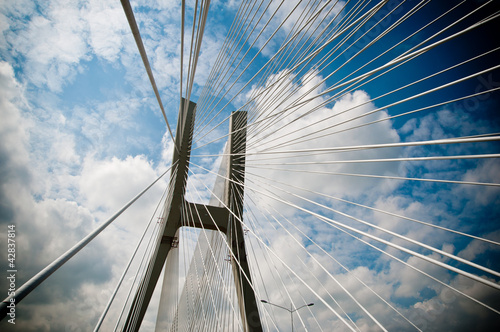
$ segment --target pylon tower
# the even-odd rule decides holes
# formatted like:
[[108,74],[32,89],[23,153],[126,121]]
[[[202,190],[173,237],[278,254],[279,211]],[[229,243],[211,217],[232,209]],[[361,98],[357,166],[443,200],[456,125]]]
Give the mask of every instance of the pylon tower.
[[[247,259],[244,234],[241,222],[243,215],[244,182],[247,114],[241,111],[233,112],[230,119],[228,147],[229,155],[227,159],[227,172],[224,185],[223,207],[187,202],[185,197],[194,124],[196,104],[190,101],[186,106],[186,100],[182,97],[177,127],[170,180],[170,192],[166,199],[165,206],[162,217],[163,222],[163,230],[157,237],[153,254],[149,262],[146,274],[142,277],[122,331],[138,331],[145,314],[158,280],[171,248],[176,245],[176,232],[184,225],[188,225],[187,220],[182,220],[188,215],[195,220],[189,220],[189,226],[213,230],[219,230],[225,234],[232,253],[231,262],[241,318],[245,331],[262,331],[261,323]],[[187,206],[189,213],[182,213],[182,206]]]

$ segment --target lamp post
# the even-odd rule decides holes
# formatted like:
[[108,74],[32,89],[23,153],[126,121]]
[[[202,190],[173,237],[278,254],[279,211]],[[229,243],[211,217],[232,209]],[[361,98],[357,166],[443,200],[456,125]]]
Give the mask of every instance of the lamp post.
[[274,304],[265,300],[261,300],[262,303],[264,303],[276,306],[277,307],[284,309],[290,312],[291,317],[291,321],[292,331],[293,332],[293,312],[294,312],[304,307],[309,306],[313,306],[314,304],[315,303],[311,303],[307,304],[295,309],[293,309],[293,305],[291,302],[291,306],[289,310],[288,308],[278,305]]

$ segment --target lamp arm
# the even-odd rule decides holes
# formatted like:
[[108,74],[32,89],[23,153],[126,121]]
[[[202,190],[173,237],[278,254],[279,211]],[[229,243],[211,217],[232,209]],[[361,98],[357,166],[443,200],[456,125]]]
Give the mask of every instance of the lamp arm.
[[272,302],[267,302],[267,304],[270,304],[275,306],[286,310],[290,312],[292,312],[291,310],[285,307],[271,303]]
[[304,305],[300,307],[293,310],[293,312],[294,312],[304,307],[308,306],[308,304],[307,304],[305,305]]

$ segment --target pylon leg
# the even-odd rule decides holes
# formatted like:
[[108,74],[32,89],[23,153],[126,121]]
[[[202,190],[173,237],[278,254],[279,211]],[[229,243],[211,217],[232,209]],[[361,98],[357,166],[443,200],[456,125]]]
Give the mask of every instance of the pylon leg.
[[181,225],[181,208],[184,201],[191,147],[194,118],[196,104],[190,102],[185,112],[184,110],[185,100],[182,99],[176,134],[175,143],[177,147],[174,151],[172,163],[174,166],[171,172],[170,185],[171,191],[168,196],[162,217],[165,222],[163,231],[156,240],[156,245],[154,253],[148,265],[148,269],[140,284],[124,326],[122,331],[138,331],[139,329],[160,275],[168,254],[171,248],[173,240],[177,231]]
[[229,147],[230,155],[228,159],[228,178],[225,190],[225,203],[232,213],[229,214],[227,237],[230,244],[233,256],[231,261],[241,317],[248,331],[262,331],[261,323],[254,291],[252,287],[252,283],[245,245],[245,236],[241,222],[243,215],[244,181],[246,141],[247,112],[233,112],[230,121],[230,126]]

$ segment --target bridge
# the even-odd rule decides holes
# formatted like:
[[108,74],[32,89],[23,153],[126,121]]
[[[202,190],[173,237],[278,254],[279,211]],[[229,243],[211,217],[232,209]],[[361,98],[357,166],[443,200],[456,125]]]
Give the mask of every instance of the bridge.
[[[181,18],[178,112],[166,109],[141,30],[147,19],[139,22],[129,0],[120,1],[161,115],[173,156],[150,185],[53,262],[8,293],[1,305],[2,329],[15,329],[12,318],[22,325],[23,304],[71,259],[119,221],[122,214],[140,201],[151,188],[162,186],[163,194],[142,233],[123,271],[113,279],[116,285],[98,316],[87,317],[95,331],[372,331],[406,331],[488,329],[500,323],[499,214],[499,116],[500,39],[496,37],[500,11],[495,1],[468,1],[444,4],[438,1],[245,1],[241,1],[203,87],[194,81],[203,53],[204,34],[212,21],[211,1],[181,2],[179,14]],[[6,247],[15,249],[16,225],[10,225]],[[18,273],[14,265],[6,269],[8,276]]]

